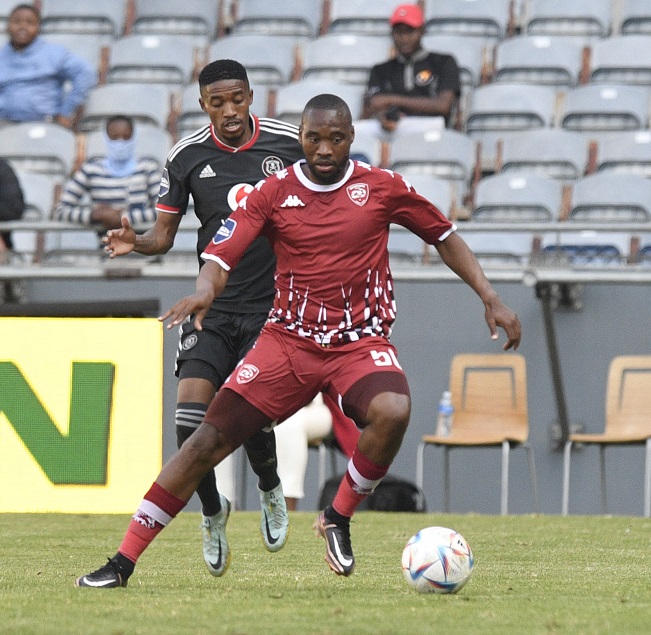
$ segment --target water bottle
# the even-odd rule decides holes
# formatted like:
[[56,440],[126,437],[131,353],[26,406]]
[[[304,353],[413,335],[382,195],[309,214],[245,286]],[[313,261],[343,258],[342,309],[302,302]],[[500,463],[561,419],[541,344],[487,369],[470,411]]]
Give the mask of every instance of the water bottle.
[[454,411],[454,407],[451,399],[452,395],[450,391],[444,391],[438,406],[437,436],[446,437],[450,436],[453,421]]

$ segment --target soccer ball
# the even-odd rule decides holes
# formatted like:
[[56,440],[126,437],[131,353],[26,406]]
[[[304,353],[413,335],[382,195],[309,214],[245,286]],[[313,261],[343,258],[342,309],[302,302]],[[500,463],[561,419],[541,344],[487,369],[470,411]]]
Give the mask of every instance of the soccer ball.
[[446,594],[458,592],[470,578],[475,563],[471,548],[461,534],[452,529],[438,526],[423,528],[410,539],[402,552],[402,570],[408,584],[420,593],[433,593]]

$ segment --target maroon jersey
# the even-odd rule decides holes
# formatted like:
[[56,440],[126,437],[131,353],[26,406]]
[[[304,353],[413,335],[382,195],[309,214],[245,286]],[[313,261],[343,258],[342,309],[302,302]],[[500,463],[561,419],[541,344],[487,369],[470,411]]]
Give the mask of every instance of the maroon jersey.
[[226,221],[202,254],[203,260],[214,260],[229,271],[235,266],[250,243],[261,233],[267,236],[276,254],[275,297],[269,320],[301,336],[312,338],[320,344],[355,341],[366,336],[389,336],[396,312],[387,246],[390,224],[395,223],[408,228],[428,243],[434,244],[448,236],[456,228],[436,207],[415,192],[412,187],[400,174],[351,161],[344,177],[337,184],[321,185],[312,182],[303,174],[300,161],[255,185],[255,189]]

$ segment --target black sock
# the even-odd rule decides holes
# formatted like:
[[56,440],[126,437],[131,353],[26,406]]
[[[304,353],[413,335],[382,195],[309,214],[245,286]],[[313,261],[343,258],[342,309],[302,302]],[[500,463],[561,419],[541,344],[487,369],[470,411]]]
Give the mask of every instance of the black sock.
[[124,580],[128,579],[132,574],[135,568],[135,563],[119,552],[118,551],[111,560],[116,564],[119,572],[123,579]]
[[347,524],[351,521],[350,517],[344,516],[338,513],[332,506],[328,506],[324,511],[324,515],[332,522],[337,525],[342,524]]
[[244,445],[249,461],[253,470],[258,477],[258,486],[260,490],[267,492],[275,488],[281,483],[277,471],[277,465],[275,435],[272,431],[266,432],[261,430],[252,436]]

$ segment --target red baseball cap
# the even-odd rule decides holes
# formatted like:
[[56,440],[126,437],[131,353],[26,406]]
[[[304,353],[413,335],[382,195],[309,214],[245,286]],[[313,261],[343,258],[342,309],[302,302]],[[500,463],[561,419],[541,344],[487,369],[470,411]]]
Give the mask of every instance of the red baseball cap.
[[405,4],[397,7],[390,18],[390,25],[393,26],[397,24],[405,24],[413,28],[421,28],[424,24],[424,16],[422,11],[419,6],[412,4]]

